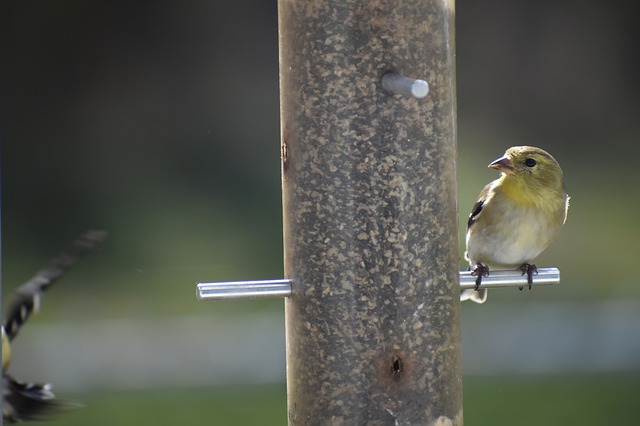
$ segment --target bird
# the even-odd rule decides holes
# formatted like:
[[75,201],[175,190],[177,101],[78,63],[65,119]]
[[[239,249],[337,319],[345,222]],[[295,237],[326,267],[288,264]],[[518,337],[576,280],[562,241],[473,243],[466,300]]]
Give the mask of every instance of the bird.
[[520,269],[526,277],[530,290],[537,270],[536,265],[532,263],[537,256],[547,248],[558,235],[566,220],[569,206],[569,199],[563,181],[563,173],[559,164],[553,156],[541,148],[529,146],[515,146],[506,150],[503,156],[490,163],[488,167],[497,170],[501,173],[500,177],[486,185],[480,193],[477,201],[473,207],[467,223],[465,259],[469,262],[469,268],[476,277],[475,288],[461,291],[460,299],[483,303],[487,300],[487,289],[481,287],[483,277],[489,276],[491,270]]
[[3,421],[7,423],[14,423],[33,420],[43,420],[50,414],[62,408],[74,405],[69,402],[57,399],[52,391],[52,386],[47,383],[25,383],[16,379],[7,372],[12,358],[11,342],[18,334],[25,322],[31,315],[39,310],[41,297],[46,290],[66,272],[82,257],[91,251],[106,238],[106,231],[90,230],[77,239],[57,256],[43,269],[38,272],[29,280],[16,289],[5,320],[2,325],[1,333],[2,339],[2,387],[3,401],[2,405]]

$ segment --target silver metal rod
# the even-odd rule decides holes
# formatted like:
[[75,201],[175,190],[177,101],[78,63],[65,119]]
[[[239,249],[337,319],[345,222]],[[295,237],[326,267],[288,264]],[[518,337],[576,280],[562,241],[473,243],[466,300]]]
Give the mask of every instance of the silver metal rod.
[[[498,270],[490,272],[489,276],[483,277],[481,287],[486,288],[519,287],[528,286],[527,276],[522,274],[519,270]],[[559,284],[560,280],[560,271],[556,268],[539,268],[537,274],[533,278],[533,286],[554,285]],[[472,275],[470,271],[460,271],[460,286],[461,290],[469,289],[473,289],[475,285],[476,276]]]
[[429,85],[426,81],[398,75],[399,74],[389,73],[382,76],[382,85],[385,89],[401,95],[410,96],[420,99],[426,97],[429,92]]
[[[274,279],[272,280],[245,281],[200,283],[197,286],[197,300],[215,300],[290,297],[292,292],[291,279]],[[528,285],[526,276],[515,270],[491,271],[489,277],[483,277],[482,287],[489,288],[519,287]],[[534,276],[533,285],[538,286],[557,285],[560,281],[560,271],[556,268],[538,268],[538,274]],[[460,286],[461,290],[474,288],[476,277],[472,275],[470,271],[460,271]]]
[[289,297],[291,294],[291,281],[288,279],[276,279],[272,280],[250,281],[198,283],[196,292],[198,300],[216,300],[239,299],[266,298],[276,298]]

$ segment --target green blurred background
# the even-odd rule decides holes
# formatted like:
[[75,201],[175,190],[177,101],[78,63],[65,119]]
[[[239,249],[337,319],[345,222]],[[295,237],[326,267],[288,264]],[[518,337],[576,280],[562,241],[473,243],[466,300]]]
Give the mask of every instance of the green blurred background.
[[[85,407],[58,416],[55,425],[168,425],[172,424],[281,425],[286,423],[283,302],[279,300],[200,303],[195,300],[195,282],[271,278],[282,276],[281,206],[280,201],[277,11],[276,1],[187,1],[177,2],[4,1],[1,5],[0,134],[2,169],[2,263],[3,297],[32,275],[60,249],[87,228],[107,229],[110,238],[47,294],[42,309],[15,341],[12,373],[23,380],[51,381],[59,397],[81,401]],[[557,242],[537,260],[540,266],[558,266],[562,272],[562,285],[530,291],[493,291],[486,306],[463,305],[464,418],[469,425],[637,424],[634,401],[640,396],[640,285],[635,267],[640,234],[639,102],[638,8],[624,1],[457,1],[458,164],[462,255],[464,223],[481,187],[497,175],[485,166],[513,144],[532,144],[548,149],[562,164],[572,204],[567,225]]]

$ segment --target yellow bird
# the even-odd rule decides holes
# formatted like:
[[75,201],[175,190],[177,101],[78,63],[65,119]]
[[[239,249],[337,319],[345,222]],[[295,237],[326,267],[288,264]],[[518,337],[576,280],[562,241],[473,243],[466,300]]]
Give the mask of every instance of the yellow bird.
[[7,373],[11,359],[11,350],[10,343],[17,335],[23,325],[31,314],[38,311],[41,297],[45,291],[67,271],[82,257],[94,249],[106,236],[105,231],[88,231],[75,241],[32,278],[17,288],[1,330],[2,342],[2,388],[3,398],[2,405],[3,423],[14,423],[31,420],[42,420],[49,414],[63,407],[70,406],[67,402],[57,399],[51,390],[51,385],[44,383],[22,383]]
[[531,288],[536,267],[532,262],[555,239],[566,220],[569,203],[569,198],[564,189],[562,169],[554,157],[542,149],[529,146],[516,146],[508,149],[503,156],[492,162],[487,166],[501,172],[501,176],[484,187],[469,217],[466,238],[466,250],[465,257],[468,261],[473,275],[477,276],[475,289],[461,291],[461,300],[471,300],[478,303],[485,303],[487,296],[487,289],[481,288],[482,278],[489,275],[491,269],[521,269],[528,277],[529,288]]

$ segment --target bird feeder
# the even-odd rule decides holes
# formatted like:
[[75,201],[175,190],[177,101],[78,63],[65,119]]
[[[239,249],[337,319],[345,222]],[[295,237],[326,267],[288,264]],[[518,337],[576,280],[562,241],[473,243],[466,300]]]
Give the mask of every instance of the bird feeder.
[[[331,424],[336,425],[462,425],[462,381],[460,343],[460,290],[474,287],[475,277],[459,270],[456,164],[456,126],[454,0],[406,0],[387,2],[362,0],[278,1],[279,17],[281,127],[281,162],[283,201],[285,279],[197,284],[199,300],[275,297],[285,298],[288,412],[289,425]],[[516,271],[495,273],[483,280],[483,287],[519,286],[527,283]],[[557,283],[557,269],[540,269],[535,285]]]

